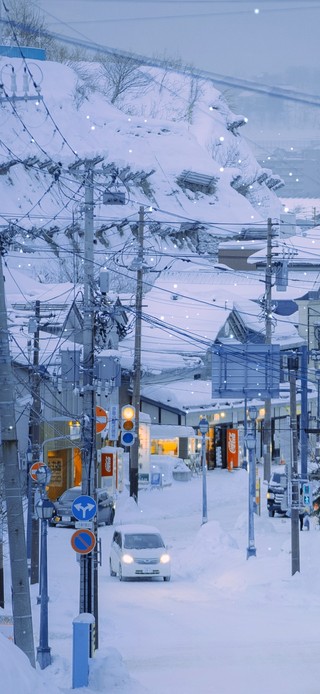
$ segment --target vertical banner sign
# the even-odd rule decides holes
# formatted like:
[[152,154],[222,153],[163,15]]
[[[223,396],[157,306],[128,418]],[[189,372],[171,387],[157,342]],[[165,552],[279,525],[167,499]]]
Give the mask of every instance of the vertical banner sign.
[[115,405],[111,405],[110,409],[109,432],[109,439],[112,441],[117,441],[119,434],[119,406]]
[[114,453],[110,452],[104,453],[103,451],[101,454],[101,476],[104,477],[111,477],[113,476],[114,464]]
[[239,451],[238,429],[227,429],[227,466],[228,470],[232,470],[238,467],[239,461],[238,457]]

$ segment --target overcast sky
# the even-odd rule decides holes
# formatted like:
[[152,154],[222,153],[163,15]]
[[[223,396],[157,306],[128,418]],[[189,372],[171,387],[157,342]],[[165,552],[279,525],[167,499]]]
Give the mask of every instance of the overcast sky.
[[281,73],[289,66],[304,66],[317,69],[320,64],[319,26],[320,22],[320,0],[227,0],[147,0],[54,0],[39,0],[35,3],[45,11],[46,21],[50,30],[81,40],[91,40],[103,45],[149,56],[177,58],[198,68],[226,75],[249,78],[262,73],[277,72]]

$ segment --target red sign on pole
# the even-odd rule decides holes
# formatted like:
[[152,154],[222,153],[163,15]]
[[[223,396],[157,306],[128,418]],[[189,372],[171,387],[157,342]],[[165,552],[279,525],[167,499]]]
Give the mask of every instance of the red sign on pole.
[[71,543],[72,547],[77,553],[82,554],[87,554],[91,552],[94,548],[96,544],[96,539],[95,535],[91,530],[87,529],[78,529],[73,534],[71,538]]
[[113,476],[114,466],[114,460],[115,454],[111,452],[102,452],[101,455],[101,476],[104,477],[111,477]]
[[44,462],[40,462],[40,461],[32,464],[29,471],[29,475],[30,475],[33,481],[37,482],[37,477],[36,473],[39,468],[44,466],[45,464]]
[[227,468],[230,472],[235,468],[237,468],[239,463],[238,459],[239,455],[239,451],[238,430],[236,429],[227,429]]
[[96,433],[100,433],[101,432],[106,428],[108,421],[108,413],[104,409],[99,406],[96,406]]

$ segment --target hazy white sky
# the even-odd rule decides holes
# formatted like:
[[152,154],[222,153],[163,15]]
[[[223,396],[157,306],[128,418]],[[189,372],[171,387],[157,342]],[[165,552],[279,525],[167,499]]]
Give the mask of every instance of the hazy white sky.
[[319,26],[320,22],[320,0],[238,0],[155,0],[54,0],[38,0],[35,4],[44,10],[49,30],[85,41],[89,40],[107,46],[149,56],[178,58],[199,68],[222,74],[249,78],[260,73],[277,72],[281,73],[289,66],[304,66],[317,69],[320,64]]

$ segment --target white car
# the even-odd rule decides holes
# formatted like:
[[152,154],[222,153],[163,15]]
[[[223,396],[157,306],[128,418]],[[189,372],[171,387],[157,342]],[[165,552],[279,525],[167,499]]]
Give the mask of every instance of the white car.
[[120,581],[127,578],[161,577],[165,581],[169,581],[171,576],[171,559],[161,535],[158,529],[151,526],[130,524],[118,526],[114,531],[110,551],[110,575],[114,576],[118,575]]

